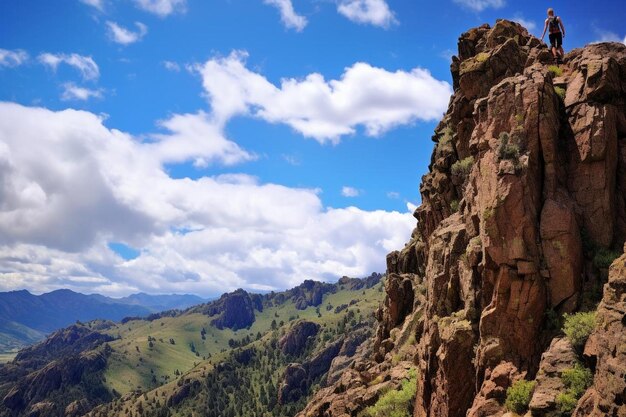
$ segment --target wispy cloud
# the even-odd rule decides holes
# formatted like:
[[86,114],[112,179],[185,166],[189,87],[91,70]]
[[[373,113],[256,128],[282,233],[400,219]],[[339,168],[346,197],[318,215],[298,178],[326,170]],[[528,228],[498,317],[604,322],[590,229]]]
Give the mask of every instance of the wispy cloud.
[[43,53],[38,56],[38,61],[56,71],[58,66],[63,63],[72,67],[78,70],[84,80],[93,80],[99,78],[100,73],[98,66],[91,56],[83,56],[75,53],[69,54],[63,54]]
[[385,0],[339,0],[337,8],[338,12],[352,21],[357,23],[368,24],[385,28],[398,23],[397,19]]
[[302,163],[301,162],[299,158],[293,155],[284,154],[280,156],[289,164],[293,166],[298,166]]
[[108,29],[108,33],[109,39],[116,43],[124,45],[128,45],[139,41],[147,34],[148,30],[147,26],[140,22],[135,22],[135,26],[137,27],[137,31],[132,31],[121,26],[116,23],[111,21],[107,21],[106,24]]
[[283,23],[287,28],[293,29],[299,32],[303,30],[308,23],[307,19],[303,16],[299,15],[295,12],[293,4],[291,0],[264,0],[264,3],[275,7],[278,9]]
[[13,50],[9,50],[0,48],[0,67],[7,67],[11,68],[19,66],[23,64],[28,61],[29,55],[26,51],[19,49]]
[[353,187],[347,186],[343,186],[341,190],[341,192],[342,196],[350,198],[357,197],[361,194],[360,190],[357,189]]
[[524,27],[530,32],[532,32],[536,30],[537,29],[537,25],[534,21],[526,19],[520,14],[516,14],[511,20],[518,23]]
[[396,199],[400,198],[400,194],[398,192],[392,191],[387,193],[387,197],[391,199]]
[[91,89],[77,86],[76,84],[70,82],[62,85],[63,91],[61,95],[61,99],[65,101],[86,101],[92,98],[102,98],[102,89]]
[[622,38],[621,36],[614,32],[594,27],[594,31],[596,34],[598,39],[594,42],[620,42],[626,44],[626,36]]
[[176,72],[180,72],[181,70],[181,68],[179,64],[173,61],[166,61],[168,60],[162,62],[163,67],[169,71]]
[[462,6],[478,12],[482,11],[488,8],[492,8],[496,9],[501,8],[506,4],[505,0],[454,0],[454,2]]
[[141,9],[148,12],[155,14],[161,17],[165,17],[171,14],[176,13],[182,13],[186,12],[187,4],[187,0],[134,0],[136,5]]
[[95,8],[99,10],[100,11],[104,11],[104,0],[80,0],[80,2]]

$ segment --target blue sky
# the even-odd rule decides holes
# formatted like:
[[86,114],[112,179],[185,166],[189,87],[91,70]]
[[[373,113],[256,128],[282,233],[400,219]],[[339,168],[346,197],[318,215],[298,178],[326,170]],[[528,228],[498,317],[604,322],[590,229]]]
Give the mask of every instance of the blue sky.
[[553,6],[567,27],[566,50],[599,40],[625,41],[624,7],[614,1],[507,2],[503,0],[445,0],[438,2],[379,0],[89,0],[31,1],[7,0],[0,4],[0,146],[0,162],[6,177],[0,211],[0,275],[0,290],[24,288],[37,292],[63,287],[121,295],[140,290],[150,292],[190,292],[212,295],[239,287],[263,290],[285,288],[307,278],[326,279],[384,270],[384,254],[407,240],[414,223],[409,211],[419,201],[418,184],[430,160],[432,131],[446,106],[450,90],[449,63],[460,32],[503,17],[523,22],[536,36],[540,35],[546,7]]

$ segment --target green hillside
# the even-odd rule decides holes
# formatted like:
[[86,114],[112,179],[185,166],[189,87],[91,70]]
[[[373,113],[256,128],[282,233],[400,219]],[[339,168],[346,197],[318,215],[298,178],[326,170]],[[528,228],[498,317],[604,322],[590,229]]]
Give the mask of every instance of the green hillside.
[[45,337],[45,333],[28,327],[22,324],[16,322],[5,320],[0,320],[0,354],[0,363],[5,362],[2,358],[11,358],[17,350],[25,346],[36,342],[43,339]]
[[[138,321],[116,326],[110,333],[119,332],[121,339],[109,343],[115,352],[111,357],[105,375],[107,385],[123,395],[123,399],[100,407],[93,412],[92,416],[187,416],[191,415],[222,416],[292,416],[304,405],[314,386],[297,401],[283,405],[277,404],[277,392],[286,367],[291,362],[305,361],[353,330],[362,327],[373,328],[375,311],[383,299],[382,282],[371,288],[354,290],[339,287],[336,293],[326,294],[320,307],[311,306],[299,311],[291,299],[256,314],[256,320],[250,328],[237,331],[216,329],[208,324],[207,316],[191,314],[149,322]],[[281,354],[276,344],[294,324],[304,320],[319,324],[321,331],[305,352],[297,356]],[[189,387],[194,392],[172,402],[172,398],[180,397],[181,387]],[[242,364],[238,356],[253,352],[251,363]],[[148,336],[155,339],[152,349],[148,345]],[[200,335],[203,327],[207,330],[205,341]],[[193,342],[197,355],[189,348]],[[244,347],[230,348],[241,343]],[[175,345],[169,342],[170,337],[175,340]],[[312,385],[319,384],[319,377]]]
[[[92,410],[93,416],[149,416],[164,412],[187,417],[187,411],[205,407],[209,403],[224,416],[247,415],[290,416],[303,406],[304,402],[322,380],[342,344],[355,331],[371,336],[374,326],[374,313],[383,298],[381,275],[374,274],[363,280],[344,278],[333,284],[308,281],[289,291],[259,295],[240,290],[224,295],[218,300],[181,311],[173,310],[151,315],[144,319],[129,318],[117,323],[101,320],[76,324],[52,334],[44,341],[19,352],[14,360],[0,367],[0,394],[5,408],[0,407],[0,417],[29,415],[35,409],[42,415],[81,416]],[[301,363],[308,373],[304,386],[280,393],[289,363]],[[313,332],[301,340],[300,328]],[[281,395],[287,400],[277,401]]]
[[[135,390],[143,390],[152,388],[177,378],[176,373],[184,373],[204,361],[226,352],[232,347],[232,340],[238,343],[247,338],[253,341],[260,335],[264,335],[271,330],[272,322],[276,322],[277,327],[298,319],[310,320],[322,324],[329,323],[333,324],[343,319],[347,311],[335,315],[334,308],[341,305],[348,305],[351,300],[359,299],[358,308],[362,310],[361,315],[373,312],[382,298],[382,293],[373,288],[362,291],[339,290],[337,293],[325,295],[319,318],[316,307],[310,306],[304,310],[297,310],[294,301],[289,300],[256,313],[256,319],[250,328],[236,331],[229,329],[219,330],[210,324],[210,319],[205,315],[197,313],[185,314],[175,317],[166,317],[151,322],[144,320],[136,320],[117,325],[105,332],[117,339],[109,344],[113,350],[105,375],[107,386],[112,390],[123,395]],[[204,340],[202,336],[202,329],[206,330]],[[152,339],[152,348],[148,339]],[[327,310],[329,304],[332,308]]]

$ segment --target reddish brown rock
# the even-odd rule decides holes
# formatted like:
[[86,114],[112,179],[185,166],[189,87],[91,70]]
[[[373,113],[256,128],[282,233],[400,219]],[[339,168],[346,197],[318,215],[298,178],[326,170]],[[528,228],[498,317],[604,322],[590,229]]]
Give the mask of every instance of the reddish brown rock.
[[536,384],[530,404],[529,408],[534,415],[558,417],[562,413],[557,409],[556,402],[556,398],[560,393],[564,392],[566,388],[561,378],[563,371],[574,368],[578,361],[575,351],[567,339],[563,338],[555,338],[548,349],[542,356],[540,365],[536,380]]
[[298,356],[306,349],[309,338],[315,337],[317,335],[320,326],[316,323],[308,321],[302,320],[293,325],[286,335],[281,338],[279,342],[279,345],[282,352],[287,355]]
[[593,385],[580,400],[572,417],[589,417],[612,416],[622,417],[626,416],[626,255],[623,255],[612,264],[609,274],[609,282],[605,285],[603,298],[597,313],[597,326],[588,343],[594,345],[593,349],[587,350],[595,352],[596,368]]
[[[355,368],[345,372],[341,379],[315,396],[302,416],[353,416],[377,398],[369,387],[376,375],[393,375],[395,355],[415,351],[414,364],[419,370],[414,415],[418,417],[482,417],[507,415],[503,405],[507,388],[518,379],[537,379],[538,387],[531,406],[538,414],[551,412],[561,370],[573,360],[562,339],[556,340],[545,316],[579,310],[586,293],[602,276],[593,266],[591,247],[621,248],[626,238],[626,46],[615,43],[590,45],[570,53],[557,80],[548,67],[551,55],[543,43],[514,22],[498,21],[492,29],[487,24],[462,34],[451,67],[454,90],[448,111],[433,133],[434,147],[429,167],[420,184],[421,204],[416,210],[417,225],[405,247],[387,256],[386,300],[378,313],[379,327],[371,347],[371,359],[354,361]],[[599,313],[604,320],[585,353],[597,358],[596,382],[580,402],[578,415],[622,415],[626,361],[624,357],[624,298],[626,271],[615,265]]]
[[504,406],[504,402],[506,398],[506,392],[513,382],[522,378],[514,365],[508,362],[502,362],[493,369],[486,372],[486,377],[482,385],[480,390],[474,399],[472,406],[468,412],[467,417],[500,417],[505,414],[506,410]]

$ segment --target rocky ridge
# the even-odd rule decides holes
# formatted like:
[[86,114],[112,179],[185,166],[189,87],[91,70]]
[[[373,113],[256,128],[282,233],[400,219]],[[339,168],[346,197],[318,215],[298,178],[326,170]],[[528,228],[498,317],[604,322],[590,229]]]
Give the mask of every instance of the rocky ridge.
[[[551,325],[549,318],[595,307],[600,298],[592,291],[606,283],[606,271],[594,260],[602,253],[622,253],[626,234],[626,45],[615,43],[592,44],[568,53],[564,66],[556,67],[546,46],[517,23],[501,20],[492,27],[484,25],[462,34],[451,67],[454,89],[448,111],[436,129],[430,167],[421,184],[422,205],[415,210],[417,225],[404,249],[387,255],[386,301],[379,311],[377,336],[360,347],[362,351],[338,381],[318,393],[299,416],[354,416],[377,401],[383,391],[397,387],[409,367],[417,367],[418,377],[414,417],[504,416],[507,412],[504,403],[507,388],[520,379],[538,380],[531,407],[542,416],[554,413],[554,398],[559,388],[561,371],[573,363],[571,347]],[[625,393],[626,358],[624,354],[626,270],[623,257],[612,265],[598,313],[598,328],[585,347],[585,365],[595,369],[594,383],[579,402],[574,416],[626,416]]]

